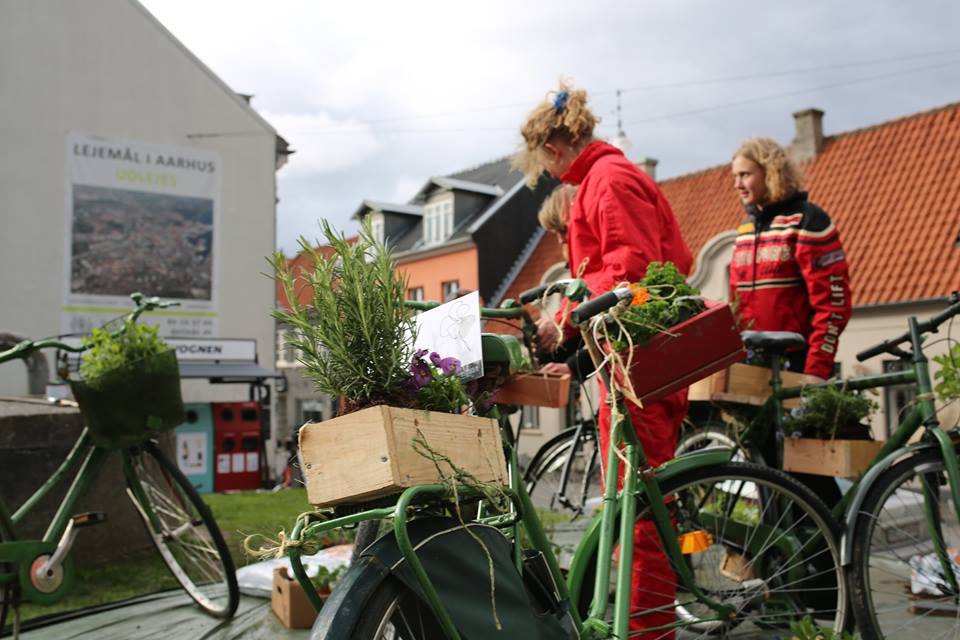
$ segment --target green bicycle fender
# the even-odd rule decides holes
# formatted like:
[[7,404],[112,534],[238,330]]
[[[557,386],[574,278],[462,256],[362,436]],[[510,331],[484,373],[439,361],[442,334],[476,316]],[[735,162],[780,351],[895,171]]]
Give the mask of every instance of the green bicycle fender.
[[[590,562],[599,544],[601,516],[598,514],[588,527],[575,552],[568,574],[567,582],[571,602],[575,607],[579,602],[584,578]],[[679,475],[695,469],[723,464],[731,460],[732,452],[724,449],[713,449],[689,453],[668,461],[658,467],[655,472],[658,483],[662,483]]]
[[912,455],[936,448],[936,444],[927,442],[909,446],[893,451],[881,460],[873,464],[857,484],[856,493],[850,502],[844,515],[843,532],[841,543],[841,566],[849,566],[853,561],[853,546],[856,533],[856,522],[865,498],[871,487],[880,475],[902,459]]

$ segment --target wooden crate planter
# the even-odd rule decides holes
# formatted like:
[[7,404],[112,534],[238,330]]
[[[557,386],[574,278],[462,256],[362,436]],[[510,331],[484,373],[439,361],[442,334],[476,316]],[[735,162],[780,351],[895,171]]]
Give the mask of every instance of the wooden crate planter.
[[808,438],[795,438],[789,437],[784,440],[784,470],[794,472],[848,478],[858,478],[878,454],[884,443],[870,440],[844,440],[838,439],[828,440]]
[[362,502],[397,493],[413,485],[440,482],[435,465],[416,451],[410,443],[420,432],[432,449],[447,456],[459,467],[483,482],[507,483],[507,474],[498,425],[493,419],[392,407],[380,405],[318,423],[308,423],[300,429],[299,438],[309,503],[319,507]]
[[[736,363],[691,385],[689,395],[690,401],[704,401],[727,402],[760,406],[771,396],[770,377],[770,368]],[[800,386],[822,382],[819,378],[799,373],[783,371],[781,375],[783,387]],[[789,409],[799,405],[799,398],[784,401],[783,405]]]
[[566,407],[569,399],[570,376],[540,372],[518,374],[511,381],[497,389],[495,399],[497,403],[512,405],[560,408]]
[[746,354],[729,306],[725,303],[707,300],[705,311],[655,336],[648,342],[633,349],[630,377],[635,394],[645,405],[658,400],[744,358]]

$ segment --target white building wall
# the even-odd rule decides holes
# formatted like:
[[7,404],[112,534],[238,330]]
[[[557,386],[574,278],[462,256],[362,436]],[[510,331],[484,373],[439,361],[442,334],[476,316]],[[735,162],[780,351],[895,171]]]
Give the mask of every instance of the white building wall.
[[[77,3],[48,0],[4,0],[0,5],[0,169],[0,329],[38,338],[59,332],[64,267],[66,135],[77,132],[151,143],[215,150],[222,158],[221,194],[214,267],[219,273],[219,337],[256,338],[260,363],[269,368],[274,362],[273,320],[268,315],[274,303],[274,284],[261,274],[267,269],[264,259],[275,248],[275,131],[133,0],[86,0]],[[246,400],[246,386],[188,382],[184,387],[186,401]],[[0,366],[0,394],[26,392],[24,369],[16,365]]]

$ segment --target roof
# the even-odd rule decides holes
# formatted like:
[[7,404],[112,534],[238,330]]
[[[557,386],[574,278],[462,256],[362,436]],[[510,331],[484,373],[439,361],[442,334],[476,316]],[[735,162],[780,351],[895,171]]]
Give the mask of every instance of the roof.
[[408,215],[422,216],[423,210],[422,206],[407,204],[397,204],[371,200],[363,200],[361,204],[352,216],[352,219],[361,219],[367,212],[378,211],[389,213],[398,213]]
[[424,246],[422,242],[422,221],[417,221],[403,236],[396,238],[393,247],[399,255],[428,249],[434,250],[445,245],[457,245],[470,238],[476,231],[475,224],[487,211],[498,206],[501,201],[509,199],[516,191],[515,187],[524,182],[524,176],[511,166],[511,158],[507,156],[447,176],[430,178],[424,186],[410,201],[411,205],[424,202],[428,191],[435,186],[450,189],[467,191],[494,196],[487,207],[470,218],[461,221],[446,241],[439,245]]
[[[857,307],[942,298],[960,287],[960,102],[943,107],[826,138],[823,149],[815,159],[802,165],[812,200],[825,209],[838,226],[850,262],[853,302]],[[659,182],[675,213],[685,238],[695,257],[712,238],[735,229],[745,216],[733,189],[728,163]],[[538,284],[546,269],[562,260],[558,243],[544,236],[503,295],[510,298]]]
[[[960,130],[960,102],[869,127],[827,137],[819,156],[801,166],[806,176],[811,200],[826,210],[838,226],[851,269],[851,286],[854,306],[865,306],[941,298],[960,287]],[[696,256],[705,243],[719,233],[735,228],[745,216],[734,193],[727,163],[702,171],[662,181],[660,185],[671,204],[690,248]]]
[[427,195],[433,188],[437,187],[445,189],[465,191],[487,195],[496,196],[502,195],[503,191],[499,186],[484,183],[445,177],[431,177],[421,189],[414,198],[414,201],[420,201],[426,198]]

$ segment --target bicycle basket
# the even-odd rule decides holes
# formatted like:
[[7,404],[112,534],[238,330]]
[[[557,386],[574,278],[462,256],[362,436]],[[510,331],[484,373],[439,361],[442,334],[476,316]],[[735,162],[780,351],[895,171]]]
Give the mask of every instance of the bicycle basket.
[[185,417],[180,385],[179,369],[174,351],[170,350],[108,372],[95,381],[71,380],[71,387],[93,441],[98,446],[110,449],[119,449],[139,444],[182,423]]

